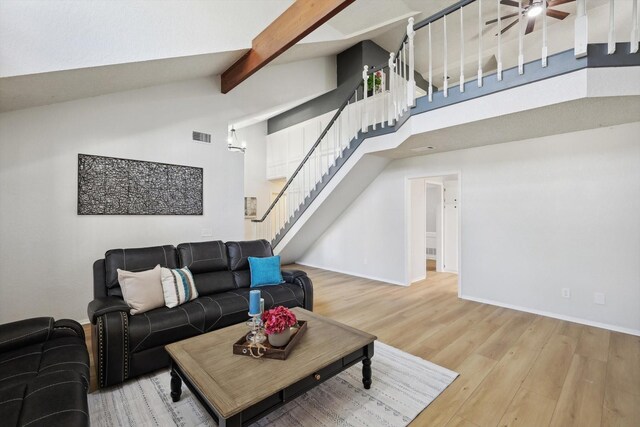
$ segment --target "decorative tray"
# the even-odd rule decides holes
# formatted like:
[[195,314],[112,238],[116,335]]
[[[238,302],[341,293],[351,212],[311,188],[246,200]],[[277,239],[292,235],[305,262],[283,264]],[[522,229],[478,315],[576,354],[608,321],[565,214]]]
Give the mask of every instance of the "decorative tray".
[[287,345],[283,347],[274,347],[269,344],[268,340],[266,341],[258,347],[254,345],[252,349],[249,344],[246,339],[246,334],[233,344],[233,354],[274,359],[285,360],[289,355],[307,329],[307,322],[303,320],[299,320],[297,325],[291,328],[291,337]]

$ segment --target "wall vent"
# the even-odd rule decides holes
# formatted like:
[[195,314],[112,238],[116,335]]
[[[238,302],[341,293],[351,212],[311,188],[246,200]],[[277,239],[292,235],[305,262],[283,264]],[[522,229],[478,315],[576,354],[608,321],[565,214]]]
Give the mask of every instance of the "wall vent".
[[438,255],[436,253],[436,248],[426,248],[426,255],[430,255],[434,256]]
[[193,131],[192,134],[192,139],[195,141],[205,143],[210,143],[211,141],[211,134],[203,133],[204,132]]

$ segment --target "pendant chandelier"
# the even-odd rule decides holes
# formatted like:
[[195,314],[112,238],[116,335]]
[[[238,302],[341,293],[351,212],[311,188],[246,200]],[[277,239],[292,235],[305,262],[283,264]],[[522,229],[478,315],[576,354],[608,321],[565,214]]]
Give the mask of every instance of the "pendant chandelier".
[[245,141],[239,142],[236,131],[233,126],[229,133],[227,141],[227,147],[229,151],[245,153],[247,147]]

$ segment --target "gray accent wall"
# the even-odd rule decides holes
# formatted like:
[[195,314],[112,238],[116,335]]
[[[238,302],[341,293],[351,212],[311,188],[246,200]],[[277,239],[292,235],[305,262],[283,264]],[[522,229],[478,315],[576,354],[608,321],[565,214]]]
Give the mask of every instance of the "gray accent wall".
[[[370,40],[364,40],[338,54],[336,62],[337,88],[278,115],[268,120],[267,125],[268,135],[296,124],[321,115],[338,108],[355,88],[361,79],[364,65],[375,66],[387,66],[390,53]],[[427,83],[420,74],[415,73],[416,84],[426,90]]]

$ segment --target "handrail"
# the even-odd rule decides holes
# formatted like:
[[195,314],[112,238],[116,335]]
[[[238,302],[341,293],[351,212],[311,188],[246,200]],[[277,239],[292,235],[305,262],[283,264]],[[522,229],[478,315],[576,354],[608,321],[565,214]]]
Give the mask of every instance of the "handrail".
[[[354,92],[360,89],[363,84],[361,79],[358,84],[349,92],[349,96],[345,99],[315,142],[281,190],[262,217],[259,219],[252,219],[251,223],[260,223],[264,221],[277,204],[286,191],[317,147],[322,141],[332,126],[338,118],[353,96]],[[383,69],[386,68],[386,64],[375,66],[370,67],[369,76]]]

